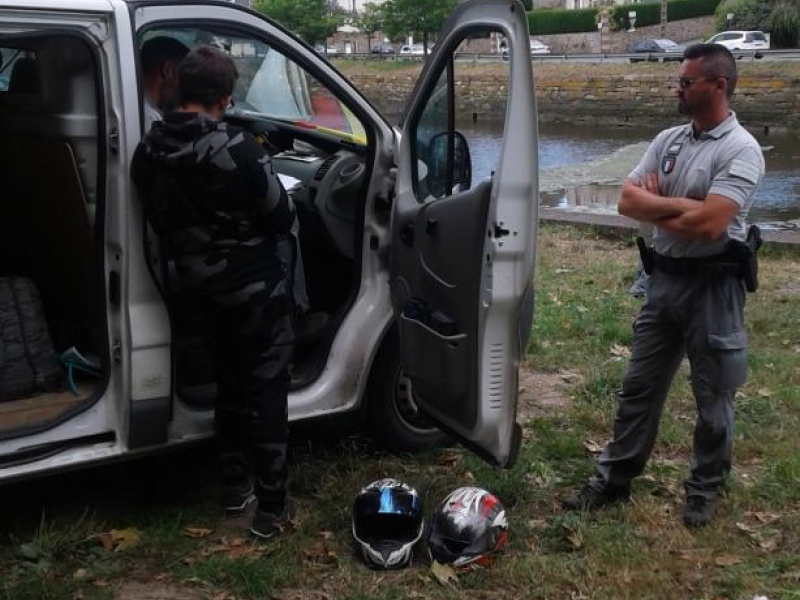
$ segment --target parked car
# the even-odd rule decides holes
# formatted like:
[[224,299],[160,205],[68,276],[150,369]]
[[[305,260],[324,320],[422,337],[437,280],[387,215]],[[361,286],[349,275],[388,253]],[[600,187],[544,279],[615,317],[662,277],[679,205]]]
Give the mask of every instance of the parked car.
[[[423,44],[419,43],[419,44],[408,45],[408,44],[402,46],[400,50],[399,54],[403,55],[422,56],[424,55],[425,51]],[[428,54],[432,53],[433,44],[428,44]]]
[[331,46],[325,46],[320,44],[316,44],[314,48],[316,52],[322,55],[333,56],[339,54],[339,49],[335,47]]
[[374,46],[373,46],[371,50],[371,54],[380,54],[384,55],[391,54],[395,54],[396,52],[395,48],[389,44],[379,44]]
[[[11,91],[0,92],[0,160],[4,202],[0,203],[1,277],[10,274],[32,281],[39,292],[55,355],[81,357],[68,387],[19,397],[0,396],[0,482],[116,460],[208,439],[214,434],[215,367],[200,334],[202,324],[182,299],[170,260],[149,228],[129,174],[131,159],[144,131],[139,47],[154,36],[173,37],[192,47],[217,39],[236,62],[240,77],[224,121],[252,132],[272,156],[272,168],[290,186],[300,223],[300,239],[312,309],[331,315],[324,335],[297,348],[288,407],[290,422],[344,415],[363,424],[379,443],[394,451],[432,447],[455,438],[498,466],[514,464],[522,432],[516,421],[518,370],[531,328],[538,203],[536,103],[530,64],[508,71],[506,120],[495,175],[476,182],[466,140],[454,128],[452,52],[476,32],[504,32],[514,39],[529,39],[526,12],[517,0],[466,0],[448,17],[437,46],[423,68],[400,125],[394,128],[342,74],[299,38],[264,15],[238,4],[195,0],[0,0],[0,49],[4,57],[25,54],[9,75]],[[14,302],[3,301],[0,350],[14,329]],[[527,48],[516,48],[518,59],[527,58]]]
[[[530,55],[533,56],[539,54],[550,54],[551,50],[550,46],[538,40],[530,39],[529,44]],[[503,60],[508,60],[509,55],[507,42],[504,40],[501,44],[501,53]]]
[[629,62],[651,61],[655,62],[660,61],[682,61],[685,46],[668,39],[645,39],[631,45],[626,51],[631,54],[648,53],[647,57],[637,58],[631,57]]
[[724,31],[708,39],[706,43],[716,43],[724,46],[733,52],[741,50],[766,50],[770,49],[770,43],[766,35],[761,31]]

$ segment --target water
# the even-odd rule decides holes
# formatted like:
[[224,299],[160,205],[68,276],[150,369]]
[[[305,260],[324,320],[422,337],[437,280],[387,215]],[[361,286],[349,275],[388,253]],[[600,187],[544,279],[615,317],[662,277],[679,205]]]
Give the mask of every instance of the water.
[[[539,127],[540,197],[542,205],[577,210],[604,212],[614,212],[624,178],[638,161],[657,130],[646,128],[596,127],[543,123]],[[795,134],[753,132],[764,150],[766,165],[766,175],[757,191],[749,217],[750,221],[777,228],[800,228],[800,138]],[[468,139],[472,155],[473,179],[477,181],[489,176],[497,161],[502,139],[502,123],[497,121],[459,123],[458,128]]]

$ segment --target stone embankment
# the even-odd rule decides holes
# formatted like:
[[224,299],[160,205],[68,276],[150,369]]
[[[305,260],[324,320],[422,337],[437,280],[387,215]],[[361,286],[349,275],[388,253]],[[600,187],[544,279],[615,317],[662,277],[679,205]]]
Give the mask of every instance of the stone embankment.
[[[588,124],[666,125],[681,122],[676,110],[675,86],[679,67],[677,63],[656,64],[538,62],[534,63],[535,92],[541,120],[584,122]],[[739,81],[733,104],[742,122],[751,128],[776,128],[800,131],[800,62],[773,62],[749,61],[739,63]],[[502,116],[507,93],[507,63],[471,63],[456,63],[457,101],[457,114],[482,120]],[[419,75],[420,65],[387,70],[385,66],[344,62],[339,67],[379,109],[390,114],[399,114]]]

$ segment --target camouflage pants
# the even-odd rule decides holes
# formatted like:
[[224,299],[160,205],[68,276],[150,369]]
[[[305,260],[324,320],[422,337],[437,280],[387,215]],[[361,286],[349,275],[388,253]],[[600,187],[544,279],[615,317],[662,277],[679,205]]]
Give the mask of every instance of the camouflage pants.
[[257,282],[235,292],[216,294],[212,300],[204,303],[203,315],[209,325],[210,347],[216,358],[218,389],[215,417],[224,486],[242,485],[252,475],[260,509],[271,512],[281,512],[286,498],[288,473],[287,468],[288,416],[287,399],[290,381],[289,366],[294,344],[292,321],[293,305],[287,281],[281,278],[271,285],[267,282]]

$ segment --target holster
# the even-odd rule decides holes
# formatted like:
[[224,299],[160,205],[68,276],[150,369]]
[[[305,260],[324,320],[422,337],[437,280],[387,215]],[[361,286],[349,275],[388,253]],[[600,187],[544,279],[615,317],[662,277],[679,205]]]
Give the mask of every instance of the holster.
[[742,277],[746,290],[751,293],[757,291],[758,287],[758,263],[757,254],[759,249],[763,243],[760,230],[756,225],[751,225],[748,230],[745,243],[737,240],[731,240],[728,245],[727,251],[738,263],[740,267],[740,276]]
[[637,237],[636,241],[640,256],[642,266],[646,274],[650,275],[653,272],[655,264],[655,252],[653,248],[646,245],[645,240],[641,237]]

